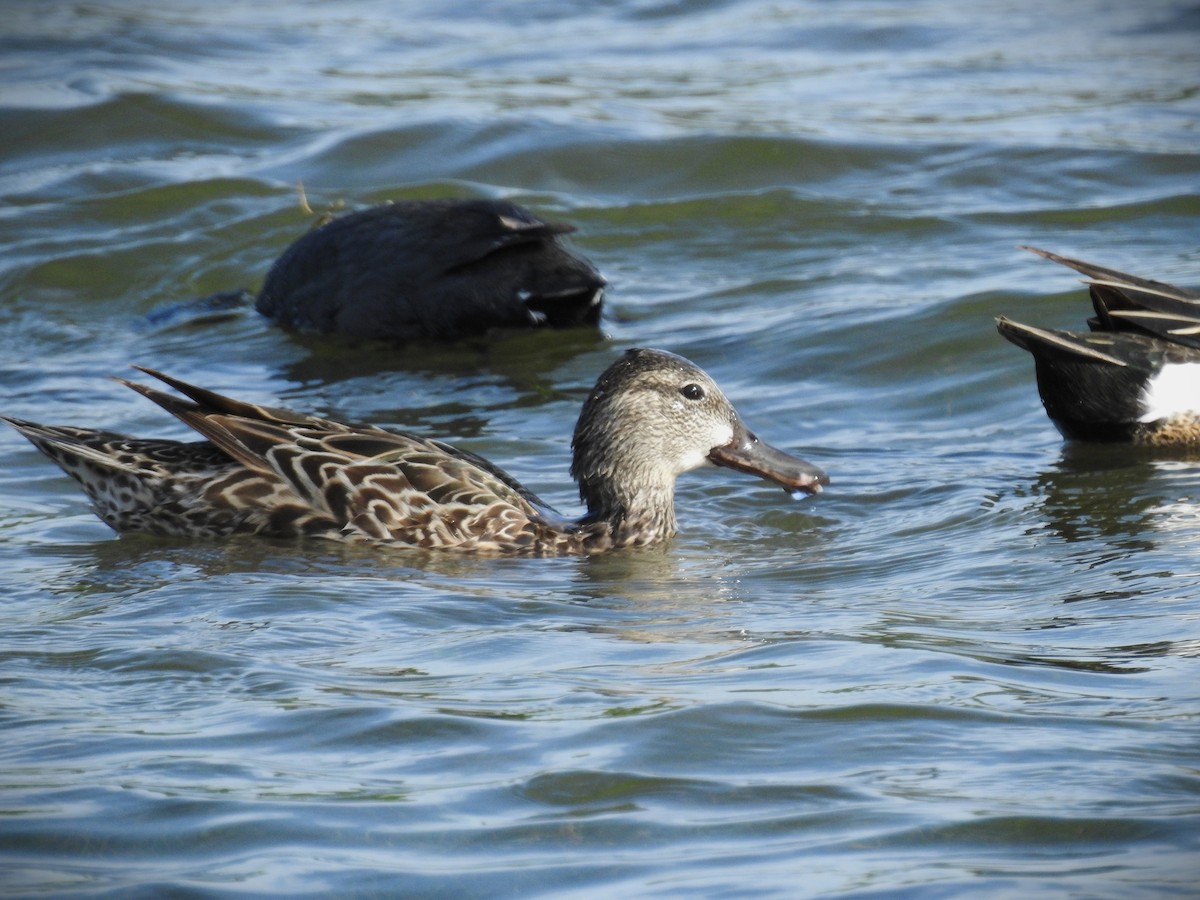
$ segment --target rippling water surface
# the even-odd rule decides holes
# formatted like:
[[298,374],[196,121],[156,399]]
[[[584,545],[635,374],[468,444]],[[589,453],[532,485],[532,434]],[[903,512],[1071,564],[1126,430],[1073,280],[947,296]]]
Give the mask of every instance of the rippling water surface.
[[[14,433],[0,434],[0,888],[17,895],[741,896],[1191,896],[1200,868],[1200,473],[1195,460],[1064,446],[1039,407],[1029,358],[994,334],[995,314],[1062,328],[1081,324],[1088,304],[1073,274],[1014,249],[1028,242],[1169,281],[1200,283],[1200,12],[1192,2],[727,2],[152,3],[8,3],[0,39],[0,386],[6,415],[181,437],[181,427],[107,377],[139,362],[245,398],[436,433],[495,459],[558,506],[578,508],[566,471],[573,418],[597,373],[626,346],[666,346],[707,367],[763,436],[828,468],[831,490],[805,503],[721,469],[685,476],[679,490],[680,537],[662,548],[585,560],[463,560],[264,541],[196,543],[113,536],[66,477]],[[210,291],[257,287],[272,259],[314,220],[298,197],[319,211],[404,197],[504,196],[580,227],[574,242],[610,279],[604,335],[511,336],[484,348],[358,348],[289,337],[251,315],[173,327],[154,313]]]

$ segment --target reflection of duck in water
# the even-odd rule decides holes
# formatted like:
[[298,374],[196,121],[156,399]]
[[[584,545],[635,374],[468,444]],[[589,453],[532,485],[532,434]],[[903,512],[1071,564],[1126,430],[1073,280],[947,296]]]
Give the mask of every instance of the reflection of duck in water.
[[1089,320],[1090,332],[1071,332],[1036,328],[1001,317],[997,321],[998,330],[1007,339],[1030,352],[1034,358],[1039,392],[1047,412],[1065,438],[1095,441],[1127,441],[1156,446],[1200,444],[1200,293],[1028,247],[1033,252],[1086,274],[1095,315]]
[[194,443],[137,439],[94,430],[7,420],[82,485],[101,518],[114,529],[190,537],[213,537],[241,533],[329,539],[481,553],[586,554],[662,541],[675,534],[674,486],[677,475],[709,463],[761,476],[793,492],[818,493],[829,478],[819,468],[761,442],[750,432],[714,381],[693,363],[661,350],[630,350],[603,373],[585,403],[574,432],[572,473],[588,512],[582,519],[569,523],[491,462],[442,442],[370,426],[353,426],[237,401],[145,369],[191,399],[185,400],[150,387],[125,382],[169,411],[208,440]]
[[451,340],[480,335],[494,328],[567,327],[599,323],[604,280],[589,262],[566,249],[559,237],[574,230],[572,226],[545,222],[515,204],[500,200],[395,201],[338,217],[297,239],[272,266],[257,299],[257,311],[287,327],[366,338],[405,341],[419,339]]
[[1162,507],[1165,498],[1179,488],[1175,477],[1183,477],[1183,471],[1171,468],[1178,463],[1179,451],[1172,453],[1168,460],[1154,447],[1088,442],[1069,442],[1064,444],[1058,458],[1039,472],[1031,482],[1021,484],[1022,495],[1032,501],[1053,533],[1068,543],[1086,542],[1088,552],[1117,555],[1151,549],[1161,535]]

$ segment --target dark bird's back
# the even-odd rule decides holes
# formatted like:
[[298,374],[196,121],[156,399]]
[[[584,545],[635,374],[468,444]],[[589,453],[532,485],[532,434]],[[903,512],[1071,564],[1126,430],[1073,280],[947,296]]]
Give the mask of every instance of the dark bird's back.
[[559,237],[573,230],[572,226],[546,222],[511,202],[496,200],[399,201],[341,216],[297,239],[272,266],[257,299],[258,311],[287,327],[367,338],[404,341],[420,339],[453,340],[480,335],[497,328],[564,327],[598,325],[604,280],[590,263],[565,247]]

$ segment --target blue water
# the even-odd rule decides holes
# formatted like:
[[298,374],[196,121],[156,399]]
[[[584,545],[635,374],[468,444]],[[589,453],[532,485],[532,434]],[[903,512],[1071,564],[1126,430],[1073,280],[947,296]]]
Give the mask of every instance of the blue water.
[[[14,433],[0,434],[0,882],[4,896],[799,897],[1193,896],[1200,866],[1200,472],[1194,458],[1064,446],[1039,406],[1029,358],[994,333],[996,314],[1051,327],[1081,327],[1089,306],[1074,274],[1014,248],[1026,242],[1177,284],[1200,284],[1200,8],[1188,2],[853,0],[642,2],[162,4],[8,3],[0,39],[0,413],[177,438],[183,427],[108,377],[145,364],[239,397],[432,433],[492,458],[566,512],[579,508],[567,473],[573,420],[596,375],[627,346],[664,346],[710,370],[762,437],[828,469],[830,490],[806,502],[722,469],[680,480],[680,537],[663,547],[585,560],[474,560],[267,541],[193,542],[113,536],[69,479]],[[402,197],[502,196],[579,227],[572,241],[610,279],[603,333],[512,336],[485,347],[369,349],[285,335],[251,314],[196,324],[155,318],[165,307],[216,291],[257,287],[274,257],[322,212]]]

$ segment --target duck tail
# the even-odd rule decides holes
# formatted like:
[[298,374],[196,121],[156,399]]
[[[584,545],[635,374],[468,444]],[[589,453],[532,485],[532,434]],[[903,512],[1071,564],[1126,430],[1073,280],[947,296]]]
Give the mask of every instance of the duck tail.
[[1200,347],[1200,292],[1181,288],[1171,284],[1141,277],[1026,245],[1018,247],[1073,269],[1085,276],[1096,315],[1089,323],[1093,330],[1118,332],[1127,331],[1157,336],[1185,345]]
[[59,465],[65,472],[86,485],[87,481],[82,475],[86,463],[109,471],[137,474],[137,469],[113,454],[106,446],[112,443],[128,440],[125,436],[95,430],[65,426],[46,425],[12,417],[0,416],[0,420],[10,425],[45,455]]
[[1029,352],[1037,359],[1053,357],[1066,357],[1084,361],[1097,362],[1125,368],[1129,363],[1112,354],[1104,352],[1088,344],[1083,336],[1061,331],[1037,328],[1001,316],[996,319],[996,328],[1000,334],[1015,345]]

